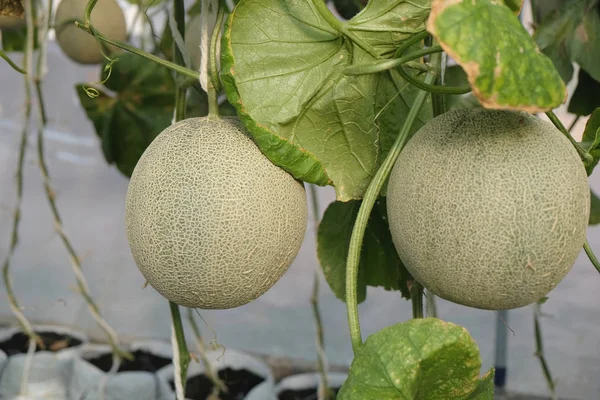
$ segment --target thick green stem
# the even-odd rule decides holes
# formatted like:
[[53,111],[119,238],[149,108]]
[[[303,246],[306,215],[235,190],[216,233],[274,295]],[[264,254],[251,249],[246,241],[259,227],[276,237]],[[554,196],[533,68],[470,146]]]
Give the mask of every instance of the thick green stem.
[[422,285],[418,282],[415,279],[412,284],[411,291],[411,298],[413,318],[423,318],[423,300],[424,290]]
[[554,113],[553,111],[549,111],[545,113],[547,116],[555,126],[558,129],[562,132],[576,149],[585,165],[589,165],[593,162],[593,158],[586,150],[582,148],[576,140],[571,136],[569,132],[564,126],[560,120]]
[[403,79],[404,79],[413,85],[419,88],[419,89],[433,93],[446,94],[464,94],[468,93],[472,90],[470,86],[461,87],[457,87],[441,86],[430,84],[419,80],[411,76],[401,67],[396,69]]
[[348,29],[347,28],[345,23],[341,21],[333,15],[323,0],[312,0],[312,3],[318,13],[331,27],[342,35],[347,37],[365,51],[375,58],[379,58],[379,56],[375,50],[368,43]]
[[[172,319],[173,331],[174,329],[177,346],[177,351],[179,363],[178,364],[181,382],[183,387],[182,390],[185,394],[185,389],[187,378],[187,371],[191,358],[187,346],[184,333],[179,306],[173,302],[169,302]],[[179,398],[176,400],[184,400]]]
[[[401,130],[388,154],[369,185],[366,191],[356,218],[351,237],[346,269],[346,302],[350,334],[353,348],[355,354],[362,345],[362,340],[359,321],[357,298],[357,280],[361,249],[368,220],[376,200],[399,154],[407,140],[415,120],[429,93],[421,90],[417,95]],[[432,83],[435,79],[435,73],[428,73],[425,79],[426,83]]]
[[347,67],[344,71],[345,74],[350,75],[354,75],[373,74],[389,70],[403,65],[410,61],[421,58],[426,55],[442,52],[442,48],[439,46],[433,46],[428,48],[423,49],[410,53],[405,56],[399,58],[361,65],[351,66]]
[[582,115],[577,115],[569,126],[569,128],[567,130],[570,134],[571,132],[579,120],[580,120],[581,116]]
[[589,243],[587,239],[586,240],[583,247],[585,252],[589,259],[600,274],[600,263],[593,252]]

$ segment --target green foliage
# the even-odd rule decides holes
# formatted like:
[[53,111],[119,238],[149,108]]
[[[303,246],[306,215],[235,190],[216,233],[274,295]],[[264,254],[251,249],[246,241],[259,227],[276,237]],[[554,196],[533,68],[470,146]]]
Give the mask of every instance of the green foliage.
[[591,203],[590,210],[590,215],[589,224],[592,225],[596,225],[600,223],[600,199],[592,190],[590,199]]
[[494,377],[495,371],[493,367],[478,381],[476,389],[469,395],[468,400],[493,400],[495,392]]
[[[348,76],[343,73],[347,66],[371,61],[375,59],[352,41],[330,26],[309,1],[275,0],[251,0],[240,3],[228,19],[222,46],[223,79],[228,97],[263,153],[272,161],[299,179],[320,185],[331,184],[335,187],[338,200],[360,199],[384,155],[379,143],[396,135],[418,91],[399,77],[388,72],[370,75]],[[414,32],[423,31],[430,1],[374,0],[356,18],[347,23],[346,28],[360,39],[379,57],[392,56],[391,51]],[[421,124],[431,119],[431,107],[423,107],[420,117]],[[385,122],[376,120],[376,116],[386,107],[390,109]]]
[[593,156],[593,162],[589,165],[586,166],[586,170],[589,177],[600,159],[600,108],[597,108],[591,115],[588,120],[582,137],[581,147]]
[[581,69],[580,68],[578,76],[578,83],[570,101],[568,107],[568,112],[578,115],[586,116],[591,114],[597,107],[600,107],[600,82],[591,77],[585,70]]
[[[77,94],[88,117],[93,123],[97,134],[101,140],[103,153],[108,163],[114,163],[123,174],[129,177],[141,155],[154,138],[164,129],[171,124],[174,104],[174,83],[169,71],[161,65],[129,53],[120,55],[118,60],[112,67],[112,73],[103,86],[109,90],[98,89],[99,96],[91,99],[84,89],[90,85],[84,84],[76,85]],[[107,91],[115,92],[114,96]]]
[[487,107],[523,110],[531,112],[547,111],[562,104],[566,98],[566,88],[549,58],[539,53],[536,45],[515,15],[501,3],[484,0],[475,0],[460,2],[435,2],[427,28],[440,42],[445,51],[461,65],[467,74],[475,95]]
[[600,82],[600,65],[596,56],[600,53],[600,12],[598,0],[571,0],[558,5],[557,8],[545,13],[545,17],[537,28],[534,37],[543,53],[551,58],[564,81],[569,82],[573,73],[572,62],[577,62],[591,77]]
[[351,366],[348,378],[338,394],[338,400],[358,400],[369,399],[390,400],[394,399],[415,400],[442,399],[448,400],[469,399],[489,399],[494,397],[484,397],[489,391],[490,376],[486,375],[482,383],[478,380],[481,363],[478,347],[465,328],[434,318],[412,320],[385,328],[370,336],[356,354]]
[[[482,107],[476,96],[471,92],[458,95],[446,95],[446,102],[447,110],[465,108]],[[463,69],[458,65],[446,67],[445,78],[445,85],[455,87],[463,87],[469,84],[467,76]]]
[[[411,298],[406,281],[412,279],[400,259],[393,244],[387,221],[387,214],[384,198],[379,198],[371,214],[365,234],[361,256],[358,279],[358,303],[362,302],[366,297],[366,286],[380,286],[388,290],[400,290],[404,298]],[[327,282],[338,299],[345,301],[346,281],[346,263],[352,231],[361,201],[354,201],[344,202],[336,201],[329,205],[319,225],[317,237],[317,254]]]
[[[20,28],[0,31],[2,40],[1,41],[2,49],[6,52],[23,52],[25,49],[27,34],[27,28],[24,26]],[[39,49],[38,29],[34,26],[34,49]]]

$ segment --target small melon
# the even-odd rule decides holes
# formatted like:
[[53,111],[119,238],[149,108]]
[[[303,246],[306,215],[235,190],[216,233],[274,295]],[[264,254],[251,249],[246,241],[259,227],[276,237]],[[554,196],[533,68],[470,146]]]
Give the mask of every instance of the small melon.
[[[84,22],[84,13],[88,0],[62,0],[56,11],[55,22],[57,42],[65,54],[74,61],[83,64],[100,64],[104,59],[102,52],[102,47],[95,37],[77,27],[68,20],[76,19]],[[115,0],[99,0],[92,11],[91,18],[91,23],[97,31],[114,40],[123,41],[127,39],[126,23],[123,11]],[[109,51],[121,51],[113,46],[108,46]]]
[[142,274],[155,289],[167,299],[182,306],[206,309],[223,309],[236,307],[249,303],[263,294],[275,284],[288,269],[298,253],[304,238],[307,221],[307,205],[304,187],[289,174],[269,161],[249,137],[237,118],[224,117],[219,120],[209,120],[205,118],[189,118],[172,125],[159,134],[145,151],[133,171],[126,196],[126,230],[130,247],[135,261]]
[[23,27],[27,24],[26,23],[24,18],[20,18],[9,16],[0,16],[0,30],[13,30],[18,29]]
[[412,276],[425,287],[442,298],[474,308],[494,310],[518,308],[535,302],[548,294],[570,271],[585,241],[590,205],[590,195],[586,172],[577,152],[566,138],[551,124],[529,114],[518,112],[479,109],[449,111],[433,119],[419,130],[402,151],[391,173],[387,195],[387,205],[390,228],[396,249]]

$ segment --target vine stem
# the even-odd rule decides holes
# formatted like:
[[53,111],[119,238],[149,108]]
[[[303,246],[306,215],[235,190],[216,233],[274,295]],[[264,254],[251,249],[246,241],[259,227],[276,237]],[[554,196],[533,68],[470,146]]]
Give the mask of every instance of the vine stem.
[[177,396],[177,400],[185,400],[185,390],[187,378],[187,371],[191,358],[187,347],[179,306],[173,302],[169,302],[172,319],[172,336],[171,340],[174,354],[173,361],[175,373],[175,383]]
[[[367,223],[376,200],[399,154],[407,140],[413,124],[429,93],[421,90],[417,95],[401,130],[387,156],[367,188],[357,215],[352,232],[346,267],[346,301],[349,327],[353,349],[355,354],[362,345],[362,340],[359,321],[357,298],[357,283],[360,254]],[[425,82],[430,84],[435,80],[436,74],[430,71],[425,78]]]
[[600,263],[593,252],[590,245],[589,244],[588,240],[586,239],[583,247],[586,254],[594,266],[598,271],[600,274]]
[[30,0],[25,0],[24,4],[27,29],[27,35],[25,51],[23,61],[23,68],[26,73],[24,77],[25,95],[25,110],[24,123],[21,134],[19,146],[19,153],[17,162],[16,181],[16,204],[13,217],[11,238],[8,253],[2,267],[4,283],[11,311],[16,318],[23,331],[29,338],[28,349],[20,384],[20,394],[26,396],[30,370],[37,343],[43,348],[43,343],[36,334],[22,311],[12,287],[12,278],[10,274],[11,261],[19,241],[18,233],[20,224],[23,193],[23,173],[27,144],[27,140],[31,117],[32,106],[31,95],[31,67],[33,55],[33,13]]
[[400,66],[410,61],[424,57],[422,56],[443,52],[441,46],[437,45],[427,48],[418,50],[399,58],[375,62],[367,64],[358,65],[346,67],[344,73],[348,75],[359,75],[380,73]]
[[119,358],[134,359],[131,354],[121,349],[117,333],[102,316],[98,307],[94,301],[90,292],[89,286],[83,272],[80,258],[77,254],[65,230],[63,222],[55,200],[56,196],[55,192],[52,186],[48,167],[45,160],[44,143],[44,134],[47,123],[47,117],[43,98],[42,83],[43,66],[45,62],[45,54],[47,43],[47,36],[49,24],[51,18],[52,0],[50,0],[46,23],[40,43],[40,55],[38,58],[37,73],[33,78],[37,97],[37,102],[41,121],[37,137],[37,149],[38,161],[46,197],[49,204],[55,228],[68,254],[75,276],[78,289],[88,306],[91,315],[106,335],[113,352]]
[[26,74],[27,73],[25,69],[23,69],[20,67],[10,59],[10,58],[1,48],[0,50],[0,57],[7,61],[7,62],[13,69],[22,74]]
[[341,34],[349,38],[349,39],[375,58],[379,58],[379,56],[372,46],[348,29],[345,23],[341,21],[333,15],[323,0],[312,0],[313,5],[321,17],[335,30]]
[[91,23],[91,12],[98,0],[89,0],[86,6],[84,17],[84,21],[75,21],[75,26],[84,31],[92,35],[105,44],[109,44],[150,60],[160,64],[165,67],[182,75],[198,80],[199,76],[198,72],[187,68],[175,63],[166,60],[153,54],[144,51],[128,44],[127,43],[114,40],[104,35],[93,27]]
[[217,61],[218,53],[220,49],[217,45],[221,31],[221,27],[224,13],[223,6],[219,0],[216,0],[217,6],[217,20],[209,39],[208,26],[208,14],[214,10],[213,0],[202,0],[202,13],[204,20],[201,39],[202,47],[201,51],[202,57],[200,76],[204,78],[202,83],[206,85],[202,88],[206,90],[208,101],[208,119],[213,120],[220,119],[219,112],[217,93],[220,84],[217,67]]
[[193,309],[188,308],[188,320],[194,334],[196,346],[199,354],[204,366],[206,375],[213,384],[213,390],[212,395],[217,397],[220,392],[227,393],[227,388],[224,383],[219,377],[214,367],[208,358],[206,352],[206,348],[199,328],[193,316]]
[[555,388],[555,383],[552,376],[549,366],[545,357],[542,337],[541,326],[539,319],[539,315],[541,314],[541,305],[536,302],[534,310],[534,333],[535,337],[536,349],[535,356],[539,359],[541,367],[551,395],[552,400],[558,400]]
[[555,126],[558,129],[563,133],[575,148],[579,154],[583,161],[585,165],[589,165],[593,162],[593,158],[586,150],[582,148],[576,140],[571,136],[569,132],[564,126],[560,120],[554,113],[553,111],[549,111],[545,113],[547,116]]
[[[580,155],[584,163],[584,165],[588,162],[593,161],[593,157],[578,144],[570,134],[568,130],[564,126],[560,120],[551,110],[545,113],[551,121],[555,126],[558,129],[567,137],[576,149]],[[587,239],[586,239],[583,246],[584,250],[590,261],[600,273],[600,264],[597,259],[592,250]]]
[[570,133],[573,129],[579,120],[580,120],[581,116],[582,115],[577,115],[569,126],[570,127],[566,130]]
[[[316,342],[318,369],[320,376],[320,381],[317,395],[319,400],[329,400],[334,398],[333,393],[329,388],[328,369],[329,371],[328,361],[324,345],[324,331],[319,306],[319,299],[320,283],[318,269],[315,268],[313,279],[313,291],[310,299],[316,330]],[[311,199],[311,203],[313,218],[313,225],[315,233],[315,237],[318,230],[319,223],[320,211],[316,186],[309,183],[309,188]]]

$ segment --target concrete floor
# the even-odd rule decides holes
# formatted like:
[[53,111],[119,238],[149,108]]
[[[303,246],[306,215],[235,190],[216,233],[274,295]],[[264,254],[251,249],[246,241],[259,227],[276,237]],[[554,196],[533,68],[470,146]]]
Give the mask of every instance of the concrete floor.
[[[77,82],[97,82],[97,68],[78,66],[65,59],[55,45],[49,49],[48,75],[44,85],[50,119],[46,148],[47,158],[67,232],[83,259],[83,267],[92,291],[106,318],[126,340],[133,338],[169,338],[170,332],[168,304],[150,288],[143,289],[143,280],[133,262],[125,239],[123,217],[127,180],[104,162],[93,128],[80,107],[73,86]],[[74,289],[74,280],[68,258],[54,230],[42,188],[35,152],[35,139],[32,132],[28,149],[20,243],[13,265],[14,287],[26,315],[34,321],[75,325],[97,339],[103,338]],[[301,252],[291,269],[267,294],[249,305],[232,310],[202,313],[222,345],[273,355],[315,360],[314,330],[309,301],[312,284],[312,275],[316,264],[313,230],[309,229]],[[546,356],[556,380],[558,393],[568,399],[595,400],[600,398],[600,310],[597,306],[600,277],[582,253],[571,273],[550,295],[543,310],[551,316],[543,319]],[[14,187],[14,166],[23,110],[22,80],[4,63],[0,61],[0,229],[0,259],[6,254],[15,196]],[[526,307],[512,311],[507,322],[514,334],[509,335],[508,371],[507,387],[512,392],[546,395],[547,389],[534,350],[532,309]],[[352,358],[344,304],[336,299],[324,282],[320,297],[324,321],[327,354],[333,364],[348,365]],[[439,301],[439,316],[466,327],[480,346],[484,371],[493,365],[495,314]],[[410,305],[397,294],[369,288],[367,301],[359,307],[364,337],[390,324],[409,319],[411,315]],[[11,317],[4,291],[0,287],[0,321],[10,321]],[[334,197],[331,188],[321,188],[319,192],[322,212]],[[600,251],[600,228],[589,227],[589,239],[592,247]],[[591,186],[600,192],[600,176],[597,172],[590,180]],[[575,129],[580,135],[585,123],[580,121]],[[205,334],[211,339],[210,328],[204,327]],[[566,123],[572,118],[560,113]]]

